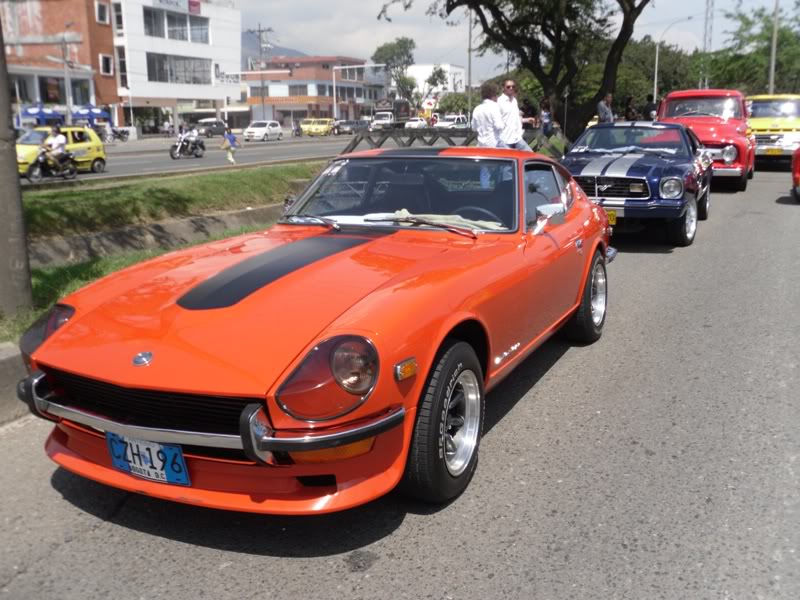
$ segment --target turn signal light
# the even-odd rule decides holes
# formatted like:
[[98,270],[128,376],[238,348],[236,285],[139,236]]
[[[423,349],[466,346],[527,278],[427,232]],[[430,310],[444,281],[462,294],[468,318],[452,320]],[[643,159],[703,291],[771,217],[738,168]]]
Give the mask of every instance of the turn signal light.
[[343,460],[363,455],[367,453],[371,450],[374,443],[375,437],[371,437],[356,442],[335,448],[300,452],[290,452],[289,455],[294,462],[298,464],[308,464],[332,462]]

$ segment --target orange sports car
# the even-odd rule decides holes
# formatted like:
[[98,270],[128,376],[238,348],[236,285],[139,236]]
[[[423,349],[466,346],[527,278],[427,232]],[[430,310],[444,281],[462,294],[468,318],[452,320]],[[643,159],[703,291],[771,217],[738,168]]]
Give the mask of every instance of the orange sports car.
[[397,487],[424,501],[445,502],[462,493],[475,471],[483,426],[485,394],[562,326],[572,338],[589,343],[601,337],[607,310],[607,264],[614,256],[606,214],[588,200],[563,167],[545,157],[519,151],[477,148],[375,149],[334,159],[272,229],[167,254],[113,274],[65,298],[22,337],[21,346],[31,370],[17,390],[35,415],[56,423],[44,447],[54,462],[77,474],[124,490],[201,506],[266,513],[305,514],[342,510],[373,500]]

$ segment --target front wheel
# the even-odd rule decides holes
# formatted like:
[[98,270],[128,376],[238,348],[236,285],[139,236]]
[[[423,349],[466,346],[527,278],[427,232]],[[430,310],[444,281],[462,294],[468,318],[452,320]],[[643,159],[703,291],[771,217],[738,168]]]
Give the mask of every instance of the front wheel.
[[607,272],[604,258],[600,252],[596,252],[592,260],[587,279],[584,285],[580,304],[577,310],[570,319],[565,326],[564,331],[569,338],[575,341],[583,343],[593,343],[601,337],[606,318],[608,297],[607,284]]
[[279,141],[283,140],[282,139],[282,132],[278,134],[277,139]]
[[174,160],[178,159],[180,156],[179,149],[173,146],[169,151],[170,157]]
[[742,174],[736,182],[736,190],[741,192],[746,191],[748,184],[749,177],[747,171],[742,173]]
[[698,204],[698,220],[707,220],[709,215],[710,205],[710,194],[711,190],[709,185],[705,193],[702,198]]
[[43,171],[40,163],[36,162],[31,164],[26,174],[27,179],[32,183],[38,183],[42,181],[43,177]]
[[471,479],[477,464],[479,446],[483,428],[485,402],[482,369],[473,348],[467,343],[457,340],[446,340],[431,371],[419,406],[407,462],[400,488],[405,494],[427,502],[440,503],[449,501],[462,493]]
[[115,138],[113,134],[107,134],[104,138],[104,139],[106,143],[110,143],[114,142]]
[[122,131],[121,131],[119,135],[122,142],[127,142],[129,137],[129,132],[126,130]]
[[686,247],[691,245],[695,239],[698,219],[698,208],[695,199],[689,199],[686,210],[683,216],[668,223],[668,231],[671,241],[677,246]]

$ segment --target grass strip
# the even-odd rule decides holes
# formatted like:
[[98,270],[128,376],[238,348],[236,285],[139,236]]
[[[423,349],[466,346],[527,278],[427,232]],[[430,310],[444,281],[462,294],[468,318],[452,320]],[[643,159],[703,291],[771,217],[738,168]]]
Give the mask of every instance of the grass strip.
[[50,237],[108,230],[135,224],[150,223],[169,218],[179,218],[279,203],[292,191],[292,181],[312,179],[326,163],[318,161],[170,178],[146,178],[111,187],[105,186],[39,190],[25,190],[23,194],[24,211],[29,237]]
[[[134,264],[175,250],[174,248],[137,251],[94,259],[85,262],[46,268],[33,269],[31,275],[34,303],[34,307],[13,317],[0,316],[0,342],[17,342],[22,333],[43,313],[48,310],[60,299],[99,278]],[[259,225],[230,230],[197,243],[182,246],[187,247],[265,229],[268,225]]]

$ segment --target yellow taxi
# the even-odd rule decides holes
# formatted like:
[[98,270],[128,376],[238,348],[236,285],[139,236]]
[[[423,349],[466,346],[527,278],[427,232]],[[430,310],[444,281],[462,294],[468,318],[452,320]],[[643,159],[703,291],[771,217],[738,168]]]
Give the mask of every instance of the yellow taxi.
[[[67,151],[72,153],[79,170],[101,173],[105,170],[106,162],[106,155],[103,144],[95,131],[89,128],[76,126],[62,126],[61,131],[67,139]],[[37,156],[39,148],[50,135],[51,128],[42,126],[29,130],[16,141],[16,152],[19,175],[25,175],[32,162]]]
[[314,136],[331,135],[334,124],[334,119],[326,118],[319,118],[315,119],[306,119],[301,122],[301,129],[305,135]]
[[747,98],[750,113],[749,118],[749,123],[756,139],[756,156],[761,159],[780,158],[790,158],[796,149],[800,147],[800,94],[775,94],[773,95],[758,95]]

